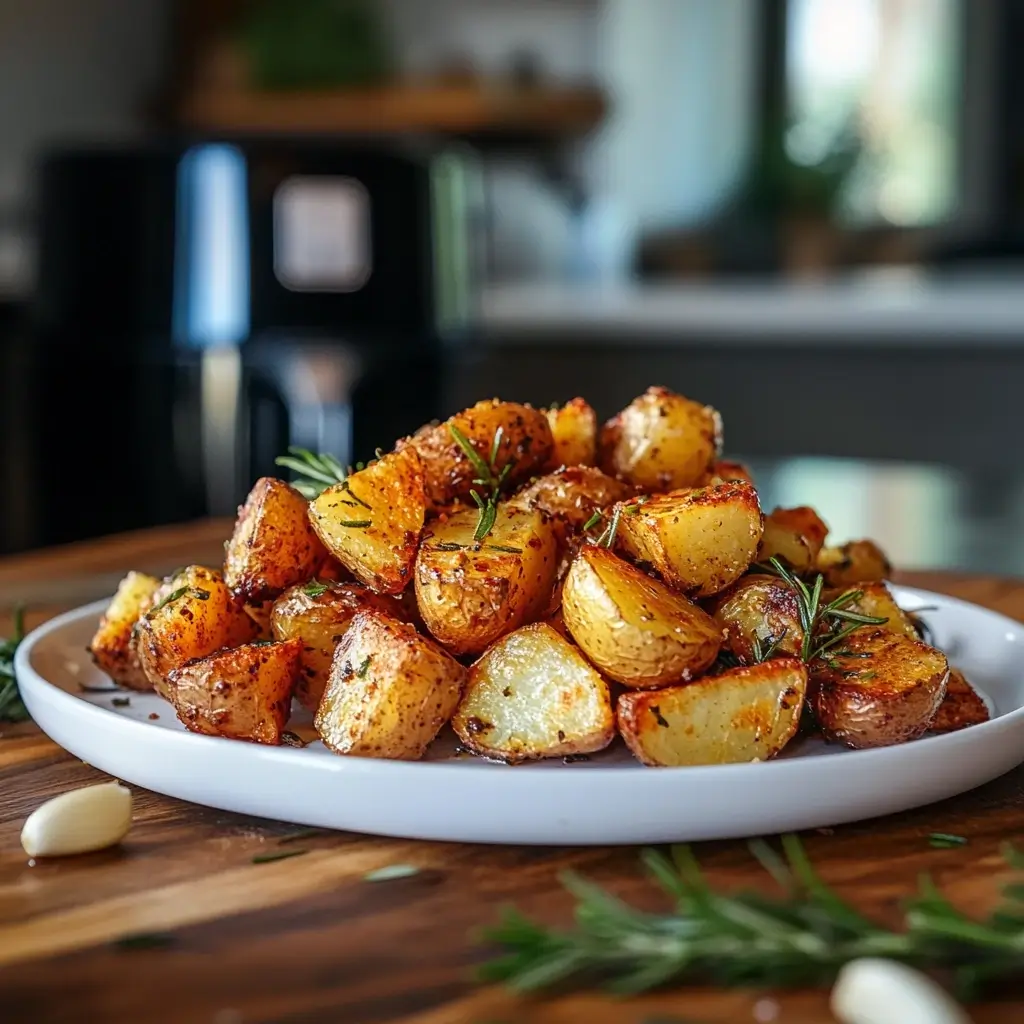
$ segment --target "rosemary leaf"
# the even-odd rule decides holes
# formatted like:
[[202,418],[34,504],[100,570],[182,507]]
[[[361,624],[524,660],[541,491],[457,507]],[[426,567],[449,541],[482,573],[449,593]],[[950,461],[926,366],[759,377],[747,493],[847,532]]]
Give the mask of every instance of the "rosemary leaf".
[[488,535],[496,522],[497,514],[497,507],[496,503],[488,502],[480,509],[480,517],[474,535],[474,540],[479,543]]
[[310,851],[304,850],[281,850],[263,854],[258,854],[252,857],[252,864],[263,864],[291,858],[307,854]]
[[330,589],[327,583],[314,579],[307,583],[303,588],[303,592],[308,596],[315,598],[321,596]]

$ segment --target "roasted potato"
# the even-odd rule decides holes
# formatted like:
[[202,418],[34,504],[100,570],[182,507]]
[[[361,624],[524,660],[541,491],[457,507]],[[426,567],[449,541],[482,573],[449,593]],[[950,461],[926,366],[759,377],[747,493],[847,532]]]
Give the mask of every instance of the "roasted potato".
[[745,572],[755,558],[762,535],[762,517],[756,492],[750,485],[729,483],[678,491],[623,503],[615,507],[620,516],[616,539],[617,546],[636,560],[649,564],[670,584],[695,597],[706,597],[724,590]]
[[648,766],[681,766],[765,761],[779,753],[798,731],[808,680],[805,663],[796,658],[780,658],[752,666],[738,668],[684,685],[653,691],[622,693],[617,702],[618,729],[636,758]]
[[713,609],[714,619],[724,631],[726,647],[746,665],[757,662],[756,650],[759,646],[762,654],[774,646],[776,652],[796,655],[801,651],[804,635],[800,619],[796,592],[781,578],[769,575],[753,574],[742,577],[733,587],[715,598]]
[[601,430],[599,448],[599,465],[608,474],[622,479],[646,492],[661,492],[693,486],[702,480],[720,452],[722,434],[721,419],[716,410],[678,395],[663,387],[652,387],[609,421]]
[[273,745],[277,745],[290,714],[292,693],[298,678],[302,642],[296,639],[278,643],[255,643],[220,651],[171,671],[169,675],[171,699],[180,720],[191,731],[208,735]]
[[442,726],[449,721],[461,700],[467,670],[433,642],[419,635],[414,628],[374,609],[363,609],[356,614],[335,651],[329,680],[315,718],[316,729],[327,747],[337,753],[365,757],[411,760],[420,760]]
[[722,483],[729,482],[754,484],[753,475],[745,464],[736,461],[724,460],[717,460],[712,465],[709,471],[709,479],[704,483]]
[[548,468],[554,471],[560,467],[581,466],[594,466],[596,459],[597,431],[597,417],[595,411],[584,399],[577,397],[564,405],[552,407],[544,411],[552,432],[553,446]]
[[428,499],[434,508],[441,509],[458,500],[469,502],[471,490],[480,488],[473,481],[481,477],[481,470],[468,455],[456,438],[456,432],[470,444],[481,460],[489,465],[496,478],[506,466],[511,466],[506,479],[506,494],[548,465],[553,447],[551,427],[545,414],[529,406],[494,399],[480,402],[443,423],[428,426],[397,444],[398,451],[415,450],[422,458]]
[[415,575],[416,597],[420,615],[429,632],[451,652],[457,655],[477,655],[506,633],[544,615],[550,602],[558,564],[557,543],[553,526],[542,513],[506,503],[499,504],[493,528],[480,543],[474,540],[480,513],[472,508],[432,522],[425,532],[416,562]]
[[580,530],[597,510],[606,508],[630,496],[630,487],[593,467],[579,466],[568,466],[539,478],[521,491],[512,499],[515,504],[539,510],[566,523],[572,530]]
[[845,587],[825,592],[822,600],[829,601],[852,589],[862,592],[861,596],[846,606],[848,610],[872,617],[887,619],[880,627],[902,634],[916,640],[920,638],[914,624],[909,615],[899,607],[888,587],[884,582],[858,584],[855,588]]
[[512,763],[533,759],[591,753],[605,748],[615,736],[615,720],[608,685],[576,648],[548,624],[533,624],[512,632],[490,647],[470,669],[467,688],[451,724],[465,747],[476,753]]
[[566,578],[562,598],[562,610],[566,628],[593,664],[607,677],[632,688],[654,687],[689,679],[700,674],[715,661],[722,639],[722,630],[708,614],[685,598],[604,548],[586,544],[574,560]]
[[307,514],[308,502],[296,489],[279,479],[264,477],[258,481],[239,510],[234,532],[226,547],[224,580],[234,593],[248,603],[254,605],[275,597],[292,585],[308,579],[328,555],[314,531]]
[[409,582],[427,507],[423,465],[415,450],[407,449],[382,457],[341,483],[324,490],[309,506],[309,516],[317,533],[332,555],[361,582],[376,592],[391,594],[401,592]]
[[269,599],[255,604],[244,604],[243,609],[256,625],[258,629],[257,638],[263,640],[271,639],[271,617],[274,601]]
[[764,530],[756,560],[764,563],[776,556],[799,574],[806,573],[815,568],[818,557],[829,529],[814,510],[808,507],[778,508],[764,518]]
[[94,663],[118,684],[137,690],[149,690],[153,687],[145,674],[131,645],[132,631],[139,618],[151,607],[154,594],[160,586],[161,581],[155,577],[133,571],[128,573],[119,584],[115,594],[103,615],[89,647]]
[[991,716],[985,701],[967,681],[962,672],[951,668],[945,695],[929,727],[929,732],[942,733],[956,731],[988,721]]
[[891,576],[892,569],[889,560],[876,544],[869,540],[857,540],[839,547],[823,548],[818,555],[817,569],[824,574],[826,582],[830,587],[847,587],[866,582],[874,582],[886,580]]
[[363,608],[373,608],[402,621],[408,621],[409,617],[401,600],[392,596],[379,595],[358,584],[349,583],[341,584],[312,581],[307,584],[290,588],[274,603],[271,615],[272,636],[279,641],[297,639],[303,641],[299,679],[294,696],[304,706],[315,713],[326,686],[335,649],[355,614]]
[[864,627],[853,632],[825,659],[817,659],[812,666],[811,703],[815,716],[826,738],[857,748],[888,746],[918,738],[928,730],[945,695],[949,670],[945,655],[920,641],[880,627]]
[[132,632],[132,645],[144,673],[155,690],[166,699],[170,699],[173,686],[169,681],[170,672],[190,661],[203,658],[223,648],[228,648],[252,641],[259,634],[259,627],[245,612],[240,602],[228,588],[219,572],[199,566],[190,566],[173,577],[173,589],[138,620]]

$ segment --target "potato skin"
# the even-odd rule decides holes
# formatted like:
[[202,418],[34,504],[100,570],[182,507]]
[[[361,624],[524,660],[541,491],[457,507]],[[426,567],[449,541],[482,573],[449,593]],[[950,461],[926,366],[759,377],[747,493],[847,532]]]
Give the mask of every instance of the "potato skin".
[[652,691],[621,693],[616,706],[619,731],[635,756],[647,766],[677,766],[750,762],[775,757],[798,731],[807,688],[807,669],[800,659],[780,658],[752,666],[739,668],[683,685]]
[[638,688],[655,687],[693,678],[711,666],[720,648],[723,632],[713,619],[693,603],[604,548],[586,544],[574,560],[566,577],[562,598],[563,620],[574,640],[602,674],[626,686]]
[[599,445],[599,465],[607,474],[621,478],[644,492],[662,492],[696,485],[703,479],[720,452],[722,437],[721,419],[716,410],[685,398],[663,387],[652,387],[605,424],[601,431]]
[[865,627],[855,631],[843,641],[842,651],[831,651],[827,660],[818,660],[812,665],[811,705],[825,738],[857,748],[887,746],[916,739],[927,731],[945,695],[949,670],[946,655],[916,639],[878,627]]
[[532,624],[510,633],[491,646],[470,669],[466,691],[451,724],[467,750],[514,764],[533,759],[592,753],[605,748],[615,736],[615,720],[608,684],[573,645],[548,624]]
[[552,433],[553,446],[548,465],[549,470],[556,470],[561,467],[584,466],[594,466],[596,462],[597,434],[597,416],[593,408],[582,397],[576,397],[564,405],[544,410]]
[[327,683],[335,649],[356,613],[363,608],[374,608],[401,621],[408,621],[408,615],[402,602],[394,597],[376,594],[360,584],[324,584],[295,586],[284,592],[274,604],[269,619],[274,639],[281,641],[296,639],[302,643],[298,681],[293,695],[305,707],[315,713]]
[[162,582],[155,577],[132,571],[121,580],[114,596],[102,617],[89,647],[94,663],[117,683],[135,690],[149,690],[153,687],[141,666],[131,643],[133,629],[137,621],[152,606],[154,594]]
[[793,508],[777,508],[764,519],[764,530],[756,560],[765,563],[772,557],[777,557],[798,573],[807,573],[816,567],[818,556],[828,532],[828,527],[812,508],[804,506]]
[[567,466],[539,478],[518,493],[513,500],[516,504],[541,511],[564,522],[573,530],[581,530],[594,513],[630,496],[630,487],[593,467],[581,466]]
[[422,458],[428,500],[435,509],[442,509],[457,500],[468,502],[479,472],[453,437],[450,427],[454,426],[466,437],[483,460],[488,462],[497,430],[501,429],[501,441],[494,465],[496,475],[508,464],[512,465],[506,481],[506,494],[529,479],[549,463],[553,447],[551,427],[544,412],[525,405],[492,399],[481,402],[453,416],[443,423],[428,426],[398,443],[396,450],[414,449]]
[[327,552],[315,533],[307,515],[308,502],[296,489],[279,479],[264,477],[257,481],[239,510],[234,532],[226,547],[224,579],[233,592],[247,603],[255,605],[275,597],[288,587],[309,578],[320,563],[326,558]]
[[615,507],[622,512],[615,545],[638,561],[649,564],[670,584],[694,597],[706,597],[724,590],[745,572],[755,558],[762,535],[762,517],[756,492],[750,485],[727,483],[700,488],[685,489],[651,497],[645,501],[628,501]]
[[479,515],[476,509],[465,510],[431,523],[425,531],[415,566],[416,597],[420,615],[429,632],[450,652],[457,655],[478,655],[503,634],[544,615],[549,605],[558,565],[558,551],[554,527],[540,511],[533,511],[508,503],[499,505],[494,527],[481,543],[473,541]]
[[929,727],[929,732],[942,733],[956,731],[991,720],[990,712],[984,700],[968,682],[960,670],[951,668],[945,695]]
[[344,482],[326,489],[309,506],[309,517],[316,532],[331,554],[362,583],[378,593],[399,594],[409,582],[427,507],[424,467],[416,451],[409,449],[387,455],[351,476]]
[[777,640],[776,652],[797,655],[801,650],[804,635],[800,620],[796,593],[783,579],[772,575],[752,574],[743,577],[724,593],[716,596],[713,606],[713,617],[725,633],[725,646],[745,664],[755,663],[755,639],[760,641],[763,650]]
[[363,609],[356,614],[335,652],[329,680],[315,718],[316,729],[327,747],[337,753],[351,756],[419,761],[443,725],[449,721],[461,698],[467,670],[432,641],[418,634],[414,628],[374,609]]
[[827,584],[831,587],[849,587],[866,582],[879,582],[890,578],[892,571],[891,564],[882,550],[872,540],[857,540],[836,548],[823,548],[819,554],[817,562],[817,569],[824,574]]
[[138,620],[133,630],[132,643],[143,671],[157,693],[170,701],[173,687],[169,680],[170,672],[190,661],[203,658],[219,650],[250,642],[258,636],[259,627],[244,611],[240,602],[228,588],[219,572],[200,566],[190,566],[174,577],[170,584],[174,588]]
[[207,735],[278,746],[290,714],[292,693],[297,683],[302,644],[299,639],[279,643],[249,644],[215,653],[171,671],[169,678],[173,703],[178,716],[188,730]]

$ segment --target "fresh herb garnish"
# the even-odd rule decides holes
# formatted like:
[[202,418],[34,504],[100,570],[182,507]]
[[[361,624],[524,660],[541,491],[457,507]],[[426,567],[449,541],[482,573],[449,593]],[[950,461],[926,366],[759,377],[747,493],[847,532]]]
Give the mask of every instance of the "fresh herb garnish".
[[356,670],[355,674],[357,678],[364,678],[366,675],[370,665],[373,655],[369,653]]
[[297,841],[311,839],[319,838],[331,835],[332,833],[326,830],[317,828],[306,828],[283,836],[277,841],[282,845]]
[[482,541],[490,532],[496,520],[498,502],[501,495],[501,490],[513,466],[511,460],[499,471],[495,468],[503,435],[503,428],[499,427],[495,432],[490,449],[489,460],[485,461],[462,431],[450,422],[448,428],[450,435],[467,457],[477,474],[472,482],[477,486],[487,488],[487,492],[483,496],[475,489],[470,490],[470,496],[479,509],[479,517],[474,536],[476,542]]
[[14,658],[17,648],[24,636],[24,606],[18,605],[13,611],[13,636],[0,642],[0,722],[21,722],[29,719],[29,714],[20,696],[14,670]]
[[583,531],[588,532],[603,520],[603,513],[599,510],[595,510],[583,526]]
[[303,592],[308,596],[315,598],[323,595],[329,588],[329,584],[314,579],[307,583],[303,588]]
[[436,550],[448,552],[461,550],[465,550],[467,546],[456,542],[448,542],[442,541],[435,544]]
[[131,705],[131,701],[129,697],[114,697],[111,701],[112,707],[128,707]]
[[347,475],[345,470],[334,456],[327,454],[315,454],[301,447],[288,447],[289,454],[275,459],[275,464],[292,470],[301,477],[291,483],[306,499],[313,500],[329,487],[345,481]]
[[118,949],[126,951],[165,948],[173,944],[175,940],[172,935],[164,933],[140,933],[121,937],[112,941],[111,945]]
[[263,854],[258,854],[252,857],[252,864],[261,864],[273,862],[299,856],[306,854],[311,851],[304,850],[281,850]]
[[345,528],[360,529],[369,528],[372,524],[372,520],[340,520],[335,524]]
[[414,876],[420,873],[420,869],[412,865],[406,864],[394,864],[370,871],[363,876],[363,880],[369,882],[380,882],[400,879]]
[[372,506],[359,497],[352,489],[349,481],[345,480],[342,484],[342,489],[348,493],[355,503],[371,511],[372,511]]
[[614,510],[609,524],[596,541],[597,545],[610,549],[613,545],[615,538],[623,512],[623,506],[617,506]]
[[507,545],[495,544],[488,544],[484,546],[489,549],[501,552],[515,554],[519,554],[523,553],[523,549],[519,547]]
[[166,606],[176,601],[187,594],[199,600],[207,601],[211,595],[209,591],[199,588],[185,586],[177,589],[170,593],[147,613],[147,618],[151,617]]
[[[1005,886],[1003,905],[983,920],[965,916],[944,898],[927,876],[906,908],[902,931],[893,931],[859,914],[819,879],[796,835],[782,837],[784,857],[762,839],[750,843],[751,852],[787,893],[777,898],[758,892],[727,895],[714,891],[703,877],[694,854],[685,846],[671,847],[670,856],[649,849],[642,856],[648,871],[675,904],[672,913],[656,914],[638,911],[571,872],[562,879],[577,901],[575,929],[565,932],[551,930],[512,910],[484,937],[505,951],[481,970],[483,980],[503,982],[522,992],[601,978],[618,994],[634,994],[676,981],[751,988],[827,984],[845,963],[862,956],[891,958],[919,968],[948,971],[961,997],[974,998],[985,985],[1018,977],[1024,972],[1024,886]],[[1024,870],[1024,856],[1007,845],[1003,856],[1012,868]]]
[[937,832],[929,833],[929,845],[934,848],[939,849],[947,849],[961,847],[967,845],[968,840],[965,837],[953,834]]
[[769,660],[774,657],[778,650],[788,631],[784,630],[777,638],[767,637],[763,639],[755,634],[752,646],[752,651],[755,663],[762,663]]
[[285,730],[281,733],[280,737],[282,745],[289,746],[295,748],[303,748],[308,744],[297,733]]

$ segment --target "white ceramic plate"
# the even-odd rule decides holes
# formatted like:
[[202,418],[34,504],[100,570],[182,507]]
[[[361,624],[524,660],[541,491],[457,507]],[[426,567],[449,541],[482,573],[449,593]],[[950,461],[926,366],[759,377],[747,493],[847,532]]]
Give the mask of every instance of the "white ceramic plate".
[[877,750],[849,751],[806,740],[790,746],[781,758],[767,763],[652,769],[635,763],[620,743],[583,763],[544,762],[514,768],[456,754],[450,741],[440,739],[425,762],[407,763],[334,756],[318,743],[302,748],[268,747],[189,734],[177,721],[169,705],[154,694],[83,691],[83,687],[110,687],[110,680],[92,665],[85,649],[106,602],[98,602],[52,620],[26,638],[17,653],[16,669],[25,703],[41,728],[71,753],[118,778],[161,793],[221,809],[321,827],[403,837],[472,842],[563,845],[649,843],[741,837],[832,825],[913,808],[967,791],[1008,771],[1024,758],[1024,626],[976,606],[928,592],[897,588],[897,598],[905,607],[938,606],[924,615],[938,644],[985,695],[993,712],[992,721],[960,732]]

